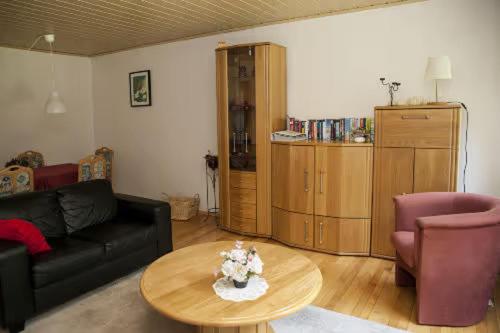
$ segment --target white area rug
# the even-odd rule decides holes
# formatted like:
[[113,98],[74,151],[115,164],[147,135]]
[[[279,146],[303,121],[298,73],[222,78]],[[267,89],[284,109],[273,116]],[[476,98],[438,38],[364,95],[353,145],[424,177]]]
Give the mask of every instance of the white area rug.
[[[152,309],[143,300],[139,290],[139,282],[142,270],[60,306],[27,322],[25,333],[142,333],[196,333],[195,327],[177,322],[164,317]],[[399,333],[403,331],[369,321],[356,318],[313,306],[310,306],[291,316],[271,322],[276,333]],[[7,332],[0,329],[1,333]]]
[[285,318],[273,321],[271,324],[276,333],[365,333],[402,333],[407,331],[399,330],[385,325],[351,316],[314,306],[308,306],[302,310]]

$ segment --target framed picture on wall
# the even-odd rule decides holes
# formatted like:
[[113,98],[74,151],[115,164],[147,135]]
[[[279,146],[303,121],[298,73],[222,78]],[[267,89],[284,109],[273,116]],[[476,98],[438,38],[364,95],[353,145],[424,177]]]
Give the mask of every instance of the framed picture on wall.
[[129,89],[130,101],[131,107],[151,106],[151,91],[150,70],[145,70],[143,71],[133,72],[129,74]]

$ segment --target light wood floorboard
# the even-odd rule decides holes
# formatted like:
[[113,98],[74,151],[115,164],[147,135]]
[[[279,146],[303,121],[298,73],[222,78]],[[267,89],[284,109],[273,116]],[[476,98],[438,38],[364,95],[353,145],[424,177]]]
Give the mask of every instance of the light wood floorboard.
[[[317,264],[323,275],[323,287],[314,304],[318,306],[346,314],[378,322],[411,332],[424,333],[500,333],[500,281],[498,280],[495,292],[495,299],[496,307],[490,307],[485,319],[476,325],[463,328],[442,327],[418,325],[416,321],[415,292],[414,288],[401,288],[394,285],[394,265],[392,261],[368,257],[338,256],[297,249]],[[221,230],[216,227],[215,218],[200,215],[187,222],[173,222],[173,232],[174,250],[187,246],[203,242],[225,240],[261,241],[280,244],[270,239],[243,236]]]

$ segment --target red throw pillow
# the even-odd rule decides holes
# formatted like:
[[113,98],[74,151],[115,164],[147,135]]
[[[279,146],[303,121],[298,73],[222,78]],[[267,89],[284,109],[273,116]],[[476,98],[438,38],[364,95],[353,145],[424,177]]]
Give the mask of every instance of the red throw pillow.
[[21,242],[27,246],[28,251],[31,255],[52,250],[45,238],[38,228],[33,224],[27,221],[19,219],[11,219],[7,220],[0,220],[0,239],[3,239]]

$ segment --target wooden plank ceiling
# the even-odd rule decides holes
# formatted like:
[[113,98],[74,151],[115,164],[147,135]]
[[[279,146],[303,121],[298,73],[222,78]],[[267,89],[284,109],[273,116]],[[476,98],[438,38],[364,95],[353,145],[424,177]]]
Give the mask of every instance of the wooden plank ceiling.
[[[56,33],[55,52],[90,56],[158,43],[172,41],[279,22],[323,15],[328,15],[350,11],[404,3],[413,0],[0,0],[0,45],[19,48],[28,48],[37,36],[46,33]],[[49,46],[42,39],[34,49],[46,50]]]

